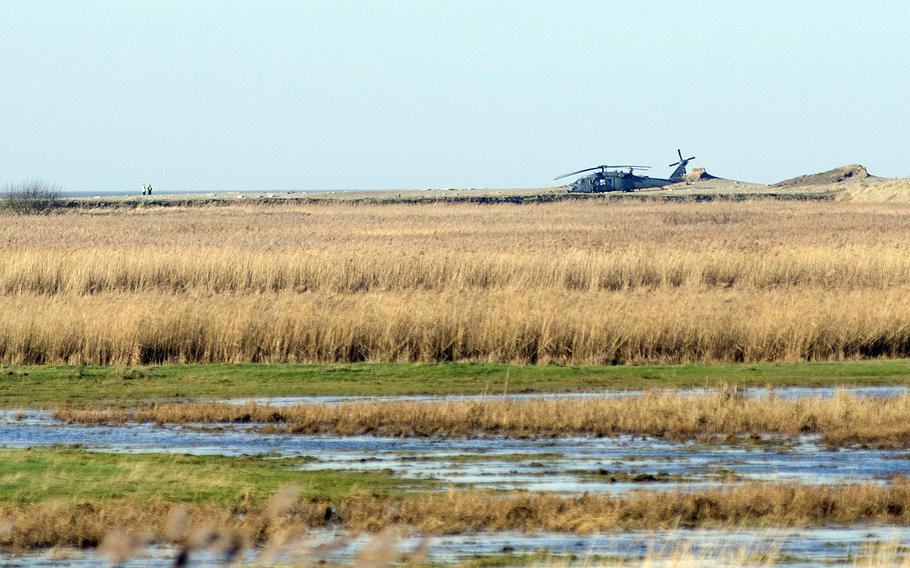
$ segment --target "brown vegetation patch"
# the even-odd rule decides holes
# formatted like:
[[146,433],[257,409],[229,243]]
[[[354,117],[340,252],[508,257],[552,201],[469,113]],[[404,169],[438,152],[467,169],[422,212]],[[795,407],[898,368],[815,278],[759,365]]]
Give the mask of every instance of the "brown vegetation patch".
[[588,494],[574,498],[547,494],[500,494],[476,492],[422,495],[402,500],[367,495],[344,498],[336,502],[299,501],[259,506],[246,504],[230,509],[203,506],[187,507],[164,503],[140,505],[126,502],[92,503],[48,503],[19,507],[0,507],[3,531],[0,535],[0,547],[13,551],[64,545],[82,547],[98,546],[110,532],[135,535],[137,541],[185,544],[223,535],[248,547],[298,534],[307,527],[340,526],[353,530],[379,531],[390,526],[405,526],[429,535],[495,530],[546,531],[584,533],[618,529],[726,526],[803,526],[829,524],[879,523],[910,524],[910,486],[901,480],[891,486],[857,485],[829,486],[781,485],[756,483],[727,488],[689,492],[659,492],[639,491],[620,497]]
[[841,390],[832,398],[815,397],[801,399],[745,398],[733,389],[702,396],[690,396],[665,392],[652,392],[641,397],[584,399],[553,399],[425,402],[403,401],[348,403],[336,405],[307,404],[285,407],[252,404],[240,405],[209,403],[167,404],[128,410],[116,408],[80,410],[64,408],[54,411],[57,418],[71,423],[102,424],[134,422],[179,423],[259,423],[281,431],[304,434],[328,433],[346,435],[432,436],[436,435],[463,436],[490,434],[521,437],[578,435],[609,436],[624,434],[646,435],[676,439],[689,439],[701,436],[726,437],[748,434],[781,434],[791,436],[810,433],[818,434],[829,447],[864,444],[880,447],[905,447],[910,445],[910,394],[891,397],[858,397]]

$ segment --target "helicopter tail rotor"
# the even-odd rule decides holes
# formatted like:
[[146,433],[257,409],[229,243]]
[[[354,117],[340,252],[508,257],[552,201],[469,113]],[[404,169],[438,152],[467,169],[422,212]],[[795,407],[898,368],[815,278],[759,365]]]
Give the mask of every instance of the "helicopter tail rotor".
[[684,159],[680,149],[678,151],[679,161],[670,164],[669,167],[677,166],[669,178],[672,180],[680,180],[684,178],[687,172],[686,167],[690,161],[695,159],[695,155]]

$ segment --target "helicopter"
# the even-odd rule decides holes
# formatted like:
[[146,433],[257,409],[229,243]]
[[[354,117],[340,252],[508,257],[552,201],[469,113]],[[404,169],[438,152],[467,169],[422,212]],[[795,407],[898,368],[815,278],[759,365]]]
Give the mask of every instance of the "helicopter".
[[679,160],[668,167],[676,167],[668,179],[656,178],[634,174],[634,170],[641,170],[650,169],[650,166],[622,165],[601,165],[584,169],[557,177],[556,180],[591,171],[600,170],[595,173],[579,178],[569,186],[569,192],[587,193],[621,191],[628,192],[640,189],[661,187],[683,181],[687,172],[686,165],[696,157],[683,158],[681,149],[677,149]]

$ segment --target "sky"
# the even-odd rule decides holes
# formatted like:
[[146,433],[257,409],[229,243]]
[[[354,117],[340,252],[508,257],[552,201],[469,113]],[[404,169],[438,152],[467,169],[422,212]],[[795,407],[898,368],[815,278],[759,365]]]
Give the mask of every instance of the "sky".
[[548,186],[556,175],[603,163],[651,164],[650,176],[667,177],[678,147],[713,175],[766,183],[851,163],[863,163],[874,175],[910,177],[910,2],[900,1],[554,1],[230,1],[80,2],[0,0],[0,185],[38,177],[70,191],[131,191],[148,182],[159,191],[225,191]]

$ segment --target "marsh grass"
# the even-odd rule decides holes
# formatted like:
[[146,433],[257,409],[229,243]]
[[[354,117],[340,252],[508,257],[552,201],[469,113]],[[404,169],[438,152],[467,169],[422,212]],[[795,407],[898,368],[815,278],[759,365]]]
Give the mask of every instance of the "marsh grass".
[[49,364],[144,365],[168,363],[263,362],[427,362],[464,361],[585,364],[795,361],[815,361],[910,356],[910,295],[901,290],[817,293],[806,290],[764,292],[672,290],[648,293],[567,292],[559,295],[521,290],[499,290],[495,292],[460,294],[420,291],[406,293],[229,295],[102,294],[90,296],[0,296],[0,361],[15,364]]
[[907,207],[844,203],[622,204],[565,202],[541,205],[399,205],[329,204],[87,212],[35,217],[6,217],[0,229],[0,363],[128,365],[231,362],[396,362],[465,361],[588,364],[830,360],[910,356],[910,262],[906,253],[910,221]]
[[[236,398],[333,395],[370,396],[421,394],[446,395],[455,394],[534,393],[662,388],[708,388],[726,385],[759,388],[797,385],[805,387],[851,385],[905,385],[910,383],[910,359],[872,360],[814,363],[713,364],[621,366],[525,365],[460,362],[423,364],[371,363],[347,364],[240,364],[168,365],[142,367],[117,367],[90,365],[56,365],[0,367],[0,406],[11,408],[46,408],[56,406],[83,406],[102,403],[126,407],[146,402],[178,402]],[[136,368],[146,374],[143,380],[124,380]]]
[[433,481],[400,478],[384,472],[333,472],[300,470],[306,458],[201,456],[166,454],[118,454],[87,451],[79,448],[51,447],[44,449],[0,449],[0,503],[10,506],[25,506],[48,502],[100,504],[128,500],[137,505],[162,502],[229,507],[250,504],[261,505],[284,486],[299,486],[298,497],[306,499],[327,500],[358,493],[399,496],[410,490],[433,488]]
[[681,439],[704,437],[735,440],[742,435],[780,434],[790,436],[816,433],[827,446],[868,445],[881,448],[910,446],[910,394],[890,397],[862,397],[838,390],[832,398],[817,397],[785,399],[774,396],[772,390],[767,398],[749,398],[733,386],[707,395],[689,395],[667,391],[652,391],[640,397],[577,399],[483,400],[428,402],[403,401],[343,403],[338,405],[304,404],[286,407],[253,404],[199,403],[149,405],[133,409],[111,408],[58,408],[54,417],[69,423],[102,424],[135,422],[172,423],[258,423],[270,430],[303,434],[331,433],[340,435],[437,436],[502,435],[516,437],[562,436],[573,435],[610,436],[629,434]]
[[442,290],[451,292],[507,289],[603,291],[674,288],[733,287],[749,289],[769,289],[787,287],[808,287],[828,290],[883,289],[910,283],[910,260],[901,248],[863,244],[840,247],[808,246],[777,246],[764,250],[710,249],[702,251],[641,244],[618,250],[572,250],[556,255],[549,251],[491,250],[484,252],[401,250],[390,254],[344,246],[333,250],[304,251],[284,250],[261,252],[227,246],[209,251],[191,249],[161,250],[125,249],[105,252],[32,249],[0,250],[0,293],[37,295],[165,292],[170,293],[197,292],[245,294],[325,292],[346,294],[371,291]]
[[200,532],[231,534],[248,546],[260,546],[283,535],[302,534],[309,527],[338,527],[353,531],[379,532],[391,526],[401,526],[424,535],[435,535],[512,530],[532,532],[545,531],[586,534],[612,530],[732,527],[795,527],[868,523],[910,525],[910,485],[900,481],[890,485],[848,485],[826,486],[750,483],[716,489],[675,492],[637,491],[618,497],[589,494],[571,497],[542,493],[518,493],[452,492],[445,494],[416,494],[402,499],[364,494],[354,494],[329,500],[300,499],[295,491],[282,491],[266,504],[237,503],[233,508],[202,504],[191,506],[162,502],[139,503],[127,500],[102,502],[47,502],[30,505],[0,507],[0,519],[5,519],[5,530],[0,536],[0,546],[10,551],[59,546],[96,547],[112,530],[141,535],[147,541],[183,545]]

